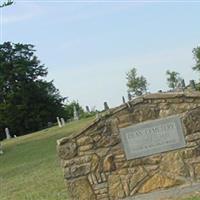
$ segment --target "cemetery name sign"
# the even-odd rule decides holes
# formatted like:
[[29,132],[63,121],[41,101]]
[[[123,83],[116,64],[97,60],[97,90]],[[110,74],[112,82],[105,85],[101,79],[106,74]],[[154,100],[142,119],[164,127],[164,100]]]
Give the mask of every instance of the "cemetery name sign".
[[146,122],[120,129],[120,134],[127,160],[138,158],[151,155],[158,153],[164,152],[181,148],[187,146],[184,137],[183,130],[180,118],[177,116],[173,116],[169,117]]

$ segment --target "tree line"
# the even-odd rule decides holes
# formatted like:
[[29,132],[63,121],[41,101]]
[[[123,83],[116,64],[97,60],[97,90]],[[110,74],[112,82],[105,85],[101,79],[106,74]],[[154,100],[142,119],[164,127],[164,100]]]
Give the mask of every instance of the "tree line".
[[12,135],[22,135],[45,128],[49,122],[56,122],[56,117],[59,116],[65,118],[66,120],[73,117],[73,108],[75,105],[79,114],[85,116],[83,108],[76,101],[66,102],[67,98],[61,96],[58,89],[54,86],[53,81],[46,81],[45,78],[48,73],[47,69],[44,64],[42,64],[35,54],[34,46],[30,44],[21,44],[19,43],[15,44],[8,42],[6,42],[0,45],[0,134],[0,140],[5,137],[4,131],[7,126],[9,128]]
[[[147,92],[148,83],[146,78],[144,76],[140,76],[137,74],[137,70],[135,67],[131,69],[126,75],[128,91],[132,96],[139,96]],[[178,83],[179,84],[182,82],[184,85],[184,79],[181,77],[179,72],[167,70],[166,72],[167,80],[168,87],[173,90],[178,87]],[[200,72],[200,47],[195,47],[192,52],[195,60],[195,66],[192,67],[193,70],[197,72]],[[200,90],[200,86],[198,82],[196,85],[196,86],[198,90]]]

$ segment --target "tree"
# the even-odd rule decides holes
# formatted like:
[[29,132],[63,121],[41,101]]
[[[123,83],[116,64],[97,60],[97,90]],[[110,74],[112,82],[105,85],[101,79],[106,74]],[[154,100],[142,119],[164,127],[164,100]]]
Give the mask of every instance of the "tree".
[[64,106],[65,112],[65,118],[68,119],[73,119],[74,115],[74,106],[75,106],[78,113],[81,118],[84,114],[84,110],[83,109],[78,102],[74,101],[73,101],[69,103]]
[[1,8],[12,5],[14,2],[12,0],[8,0],[4,2],[5,3],[0,4],[0,8]]
[[172,71],[167,70],[166,73],[167,77],[168,75],[167,79],[168,87],[174,89],[178,86],[178,83],[182,80],[180,76],[179,77],[180,74],[178,72]]
[[132,93],[133,95],[137,95],[137,96],[141,95],[145,92],[147,91],[147,81],[145,77],[141,76],[137,76],[137,72],[136,68],[132,68],[126,75],[126,79],[128,80],[127,84],[128,90],[128,92]]
[[0,45],[0,128],[0,132],[4,131],[5,127],[8,127],[11,131],[12,134],[21,135],[44,128],[48,122],[54,122],[56,119],[56,117],[64,114],[64,109],[63,104],[64,98],[60,95],[58,90],[54,86],[52,81],[48,82],[43,79],[47,74],[47,68],[43,65],[40,62],[34,53],[35,53],[34,46],[30,44],[13,44],[9,42]]
[[200,47],[195,47],[197,48],[194,48],[192,52],[193,52],[194,58],[196,62],[195,67],[194,65],[193,70],[200,72]]

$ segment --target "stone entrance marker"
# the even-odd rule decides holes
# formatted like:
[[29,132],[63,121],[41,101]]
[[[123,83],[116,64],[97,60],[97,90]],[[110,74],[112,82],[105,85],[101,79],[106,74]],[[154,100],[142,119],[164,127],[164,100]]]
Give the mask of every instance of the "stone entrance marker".
[[[172,198],[184,187],[187,186],[197,184],[200,179],[200,122],[200,92],[194,92],[162,93],[150,94],[135,98],[120,106],[112,109],[108,112],[101,112],[100,118],[79,132],[59,140],[57,148],[68,189],[68,193],[72,200],[109,200],[152,200],[169,199],[162,195],[164,191],[169,188],[167,195],[171,190]],[[153,195],[151,199],[151,192],[158,192],[160,196],[157,198]]]
[[176,116],[172,116],[174,117],[169,117],[139,124],[130,126],[126,128],[121,128],[120,133],[127,160],[146,156],[167,151],[178,149],[186,146],[180,118]]

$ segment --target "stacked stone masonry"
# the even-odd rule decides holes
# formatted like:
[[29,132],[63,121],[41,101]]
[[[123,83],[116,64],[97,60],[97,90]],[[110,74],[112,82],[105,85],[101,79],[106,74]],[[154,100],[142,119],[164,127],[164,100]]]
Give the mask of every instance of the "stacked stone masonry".
[[[76,200],[114,200],[123,199],[127,197],[162,189],[168,188],[180,185],[185,185],[200,181],[200,92],[184,93],[172,93],[152,94],[140,97],[132,101],[110,110],[106,111],[105,115],[95,121],[88,127],[79,133],[74,134],[66,138],[59,140],[57,147],[58,153],[61,160],[61,165],[64,170],[64,176],[71,199]],[[120,128],[127,127],[131,125],[150,120],[154,120],[172,115],[179,115],[181,119],[184,130],[184,135],[186,142],[186,147],[181,149],[153,155],[137,159],[127,160],[120,139]]]

